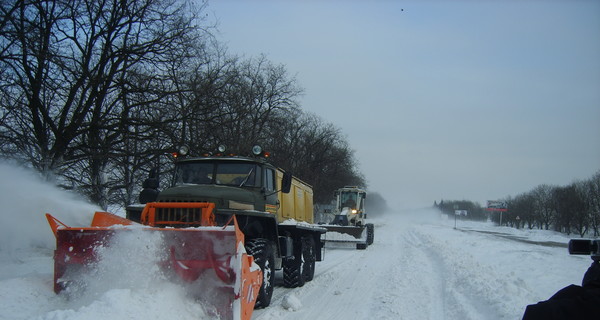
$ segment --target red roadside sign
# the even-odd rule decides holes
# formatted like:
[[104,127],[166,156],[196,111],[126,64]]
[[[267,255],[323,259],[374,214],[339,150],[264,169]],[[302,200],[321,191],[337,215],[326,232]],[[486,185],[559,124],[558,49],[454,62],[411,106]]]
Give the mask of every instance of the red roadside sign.
[[497,211],[504,212],[508,211],[506,202],[502,201],[488,200],[487,202],[487,206],[486,210],[489,211]]

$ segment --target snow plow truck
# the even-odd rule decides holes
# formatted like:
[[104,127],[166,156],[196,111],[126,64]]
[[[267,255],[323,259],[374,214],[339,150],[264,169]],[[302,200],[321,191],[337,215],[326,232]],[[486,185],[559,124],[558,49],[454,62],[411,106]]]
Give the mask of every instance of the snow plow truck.
[[365,205],[366,195],[366,191],[356,186],[346,186],[336,190],[334,194],[335,198],[334,216],[332,221],[327,224],[323,225],[327,230],[327,234],[323,237],[325,242],[345,242],[356,243],[356,249],[365,249],[374,242],[374,225],[366,222],[367,215]]
[[298,287],[313,279],[316,261],[321,261],[323,244],[319,238],[327,230],[313,223],[313,195],[311,186],[267,162],[268,154],[256,145],[252,150],[253,156],[238,156],[226,153],[222,146],[217,154],[191,158],[186,156],[187,148],[182,148],[175,155],[174,177],[170,186],[160,192],[156,169],[144,182],[139,205],[128,206],[125,218],[104,212],[96,212],[90,227],[69,227],[47,213],[47,218],[56,237],[57,243],[54,258],[54,290],[58,293],[66,289],[73,281],[71,271],[84,269],[97,261],[97,248],[110,246],[111,239],[121,233],[140,229],[161,235],[165,254],[160,266],[163,272],[202,291],[209,285],[215,293],[209,301],[199,301],[209,305],[216,319],[250,319],[254,308],[267,307],[270,303],[274,286],[275,270],[283,270],[283,284],[287,287]]

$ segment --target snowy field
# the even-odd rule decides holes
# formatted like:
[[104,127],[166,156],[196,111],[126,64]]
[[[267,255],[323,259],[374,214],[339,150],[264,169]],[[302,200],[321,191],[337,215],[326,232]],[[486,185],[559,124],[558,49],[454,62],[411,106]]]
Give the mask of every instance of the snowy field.
[[[271,306],[254,312],[254,319],[520,319],[527,304],[546,299],[566,285],[579,284],[591,261],[590,257],[568,255],[566,247],[569,237],[553,232],[536,230],[521,230],[459,220],[455,229],[453,220],[429,210],[408,210],[404,212],[391,212],[372,220],[375,225],[375,243],[366,250],[358,251],[346,244],[328,244],[323,261],[317,263],[314,281],[294,290],[276,286]],[[152,245],[124,248],[124,253],[111,259],[101,278],[97,281],[95,294],[72,296],[55,295],[52,290],[54,238],[43,214],[49,212],[70,225],[88,225],[95,208],[70,194],[47,185],[30,173],[5,165],[0,165],[0,201],[2,208],[0,219],[0,319],[54,319],[207,319],[200,304],[188,298],[183,289],[157,276],[151,265],[140,268],[120,268],[118,264],[142,264],[145,259],[152,260]],[[282,282],[279,272],[276,280]]]

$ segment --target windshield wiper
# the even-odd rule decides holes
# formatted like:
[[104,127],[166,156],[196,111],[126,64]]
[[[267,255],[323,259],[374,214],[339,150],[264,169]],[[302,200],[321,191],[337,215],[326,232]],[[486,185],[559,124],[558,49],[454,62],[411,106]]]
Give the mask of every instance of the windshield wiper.
[[245,184],[249,179],[254,170],[254,166],[247,175],[245,179],[243,180],[239,186],[239,187],[243,187]]

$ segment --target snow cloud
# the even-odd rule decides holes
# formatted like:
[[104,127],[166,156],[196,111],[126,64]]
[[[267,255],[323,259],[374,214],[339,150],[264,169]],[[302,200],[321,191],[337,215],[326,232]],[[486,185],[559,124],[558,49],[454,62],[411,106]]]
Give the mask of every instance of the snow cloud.
[[34,172],[20,167],[14,164],[0,163],[0,203],[2,207],[0,211],[0,253],[12,255],[16,251],[32,247],[55,248],[55,240],[44,213],[50,213],[67,225],[82,226],[89,225],[94,212],[100,209],[71,193],[61,190],[47,182]]

